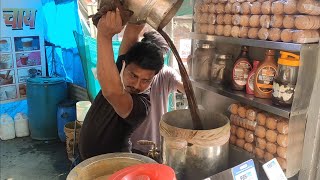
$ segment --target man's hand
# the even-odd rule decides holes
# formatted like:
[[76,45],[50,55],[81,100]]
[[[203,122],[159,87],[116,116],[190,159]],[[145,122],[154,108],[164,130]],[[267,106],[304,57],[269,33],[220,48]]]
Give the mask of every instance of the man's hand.
[[116,11],[109,11],[104,15],[100,18],[97,28],[98,30],[98,36],[103,37],[108,39],[112,39],[112,37],[116,34],[120,33],[122,30],[123,29],[121,15],[120,17],[120,12],[118,8],[116,8]]

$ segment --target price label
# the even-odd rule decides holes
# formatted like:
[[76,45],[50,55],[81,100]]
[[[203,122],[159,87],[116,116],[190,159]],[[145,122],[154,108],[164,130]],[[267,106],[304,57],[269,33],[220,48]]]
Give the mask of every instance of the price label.
[[234,180],[258,180],[258,179],[254,163],[252,159],[249,160],[231,169],[233,177]]
[[275,158],[271,160],[266,163],[262,166],[269,180],[287,180],[287,179],[278,162],[276,159],[277,158]]

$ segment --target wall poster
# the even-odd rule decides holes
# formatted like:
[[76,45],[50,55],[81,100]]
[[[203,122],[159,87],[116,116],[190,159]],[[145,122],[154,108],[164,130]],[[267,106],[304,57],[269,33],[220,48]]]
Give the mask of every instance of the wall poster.
[[0,55],[0,104],[25,99],[26,97],[26,79],[39,76],[45,76],[46,69],[45,62],[44,33],[43,27],[44,26],[41,0],[30,0],[26,1],[22,0],[1,0],[1,10],[0,14],[1,18]]

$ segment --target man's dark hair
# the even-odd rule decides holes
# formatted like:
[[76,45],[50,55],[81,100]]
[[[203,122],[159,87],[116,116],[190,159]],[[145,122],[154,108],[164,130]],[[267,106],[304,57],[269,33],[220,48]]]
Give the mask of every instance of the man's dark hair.
[[126,65],[133,63],[144,69],[153,70],[155,70],[156,74],[162,69],[164,62],[163,56],[161,50],[157,45],[147,42],[138,42],[130,48],[130,49],[127,53],[125,59]]
[[161,34],[156,31],[148,31],[143,34],[144,38],[140,41],[145,42],[149,42],[155,44],[160,47],[163,54],[164,55],[169,52],[169,47],[166,41],[162,36]]

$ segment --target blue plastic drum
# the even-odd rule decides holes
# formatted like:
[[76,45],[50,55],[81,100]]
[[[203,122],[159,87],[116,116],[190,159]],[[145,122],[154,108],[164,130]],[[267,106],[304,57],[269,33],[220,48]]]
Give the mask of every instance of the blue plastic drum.
[[34,78],[29,78],[27,81],[27,102],[28,106],[29,126],[31,137],[32,139],[43,140],[57,139],[58,135],[57,126],[57,111],[59,102],[67,98],[67,85],[66,81],[62,78],[38,77]]
[[57,113],[57,118],[58,134],[61,141],[64,142],[66,141],[66,136],[64,131],[64,127],[66,123],[77,120],[76,119],[76,101],[72,100],[65,100],[60,103],[59,102]]

